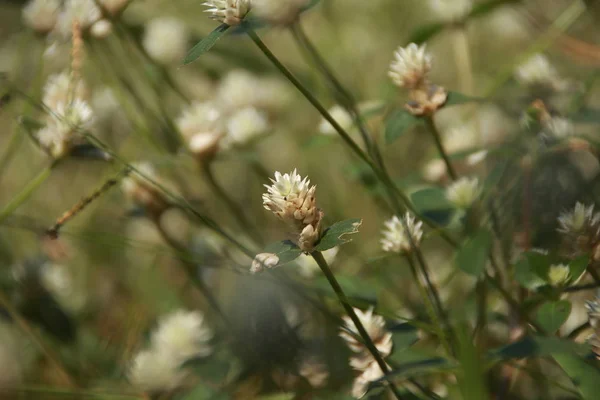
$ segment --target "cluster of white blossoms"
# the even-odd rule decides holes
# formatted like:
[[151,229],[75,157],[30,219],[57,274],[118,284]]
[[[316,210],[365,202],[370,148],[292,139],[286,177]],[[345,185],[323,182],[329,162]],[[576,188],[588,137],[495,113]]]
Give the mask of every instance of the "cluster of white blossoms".
[[170,206],[169,202],[162,193],[145,178],[146,177],[158,183],[162,186],[166,186],[171,189],[170,185],[161,178],[151,163],[147,162],[139,162],[131,165],[140,173],[134,171],[130,172],[126,177],[122,179],[121,187],[126,197],[135,205],[142,208],[146,212],[153,218],[159,218]]
[[271,179],[272,185],[265,185],[267,192],[262,195],[263,204],[266,209],[271,211],[290,228],[295,237],[297,245],[305,252],[309,253],[313,251],[315,245],[320,238],[322,231],[321,225],[323,213],[316,205],[316,199],[315,194],[316,186],[310,186],[310,181],[307,177],[303,178],[295,171],[284,174],[275,171],[275,179]]
[[483,189],[480,187],[478,178],[473,178],[463,177],[449,185],[446,189],[446,196],[449,201],[457,207],[463,209],[468,209],[478,199]]
[[128,371],[128,379],[135,387],[149,393],[158,393],[174,389],[181,385],[187,374],[186,370],[182,366],[184,362],[197,357],[205,357],[211,354],[213,350],[210,341],[213,336],[213,331],[206,325],[203,314],[197,310],[192,312],[179,310],[160,318],[158,327],[151,335],[149,348],[141,351],[134,357]]
[[49,76],[44,89],[44,95],[42,101],[49,111],[44,118],[45,126],[36,132],[36,137],[42,148],[55,159],[59,159],[68,155],[73,146],[82,140],[81,133],[89,130],[93,127],[94,117],[93,112],[86,99],[87,93],[83,82],[66,73]]
[[568,248],[574,255],[591,252],[592,259],[595,261],[600,261],[600,212],[595,212],[594,205],[585,206],[583,203],[577,202],[575,206],[572,210],[561,213],[558,218],[558,230],[563,236],[563,238]]
[[[352,391],[353,396],[358,398],[362,397],[365,393],[369,383],[379,378],[384,374],[373,356],[364,344],[360,337],[357,327],[349,317],[345,315],[344,320],[345,325],[341,329],[339,335],[345,342],[355,355],[351,357],[350,364],[354,369],[362,373],[355,379]],[[383,359],[390,355],[393,347],[392,334],[386,328],[384,318],[373,314],[373,308],[364,311],[354,308],[356,314]]]
[[151,20],[145,24],[144,37],[143,35],[142,44],[146,52],[153,60],[162,65],[175,65],[180,64],[188,50],[189,44],[189,34],[188,30],[183,22],[177,18],[173,17],[160,17]]
[[239,25],[250,10],[251,6],[251,0],[208,0],[202,4],[208,7],[205,12],[209,13],[211,18],[231,26]]
[[67,38],[71,35],[74,23],[77,22],[83,31],[89,31],[93,36],[101,38],[105,37],[110,33],[112,29],[110,21],[103,16],[103,11],[108,13],[114,15],[122,11],[128,4],[130,0],[30,0],[22,10],[22,15],[24,23],[33,30],[41,34],[47,34],[55,32],[63,37]]
[[430,7],[438,16],[442,20],[450,22],[455,22],[463,19],[471,12],[473,5],[473,0],[430,0]]
[[529,86],[542,86],[556,89],[560,89],[564,87],[565,83],[559,75],[557,71],[546,57],[542,54],[535,54],[522,64],[518,66],[515,75],[516,78],[521,84]]
[[553,286],[561,286],[567,283],[571,276],[570,269],[568,265],[564,264],[554,264],[549,267],[548,273],[548,279],[549,283]]
[[383,236],[381,240],[382,249],[387,252],[391,252],[404,254],[408,254],[412,251],[411,241],[411,237],[413,245],[417,246],[421,243],[423,234],[422,225],[423,225],[422,221],[418,221],[414,216],[407,212],[405,216],[401,220],[398,216],[394,216],[384,223],[385,228],[382,232]]

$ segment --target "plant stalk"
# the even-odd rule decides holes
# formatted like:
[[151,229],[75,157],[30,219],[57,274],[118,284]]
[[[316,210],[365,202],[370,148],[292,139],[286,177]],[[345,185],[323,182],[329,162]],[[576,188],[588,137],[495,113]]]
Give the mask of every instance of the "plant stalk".
[[455,170],[451,163],[450,159],[444,148],[442,143],[440,134],[431,116],[424,117],[424,119],[427,126],[434,140],[438,152],[443,159],[447,169],[448,173],[453,181],[457,180],[457,175]]

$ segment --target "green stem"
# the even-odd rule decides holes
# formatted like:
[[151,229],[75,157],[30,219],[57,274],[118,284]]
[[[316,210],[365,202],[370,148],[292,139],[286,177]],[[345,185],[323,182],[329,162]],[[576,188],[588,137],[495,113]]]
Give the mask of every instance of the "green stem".
[[446,166],[448,172],[453,181],[457,180],[457,175],[445,150],[443,146],[439,132],[436,127],[432,117],[429,116],[424,119],[427,126],[434,140],[438,152],[443,159]]
[[0,212],[0,224],[15,211],[19,207],[28,200],[31,195],[43,184],[50,175],[52,170],[56,164],[56,162],[54,162],[42,170],[33,180],[29,182],[26,187],[11,200],[9,202]]
[[434,305],[425,288],[418,273],[417,268],[411,256],[407,254],[405,257],[408,263],[412,273],[421,297],[425,303],[425,307],[430,318],[436,328],[437,334],[443,347],[448,354],[452,354],[450,345],[444,333],[444,329],[438,316],[434,309]]
[[[389,369],[363,325],[350,304],[346,295],[334,275],[331,271],[326,261],[321,252],[315,251],[311,253],[311,255],[317,263],[333,289],[342,305],[357,329],[359,334],[362,338],[366,347],[373,356],[378,365],[385,374],[389,373]],[[389,384],[390,388],[398,400],[402,398],[402,397],[393,383],[390,380]]]
[[420,249],[416,245],[414,251],[420,266],[421,272],[425,279],[429,292],[438,311],[447,328],[449,329],[450,325],[445,312],[437,289],[433,283],[430,278],[430,272],[425,259]]

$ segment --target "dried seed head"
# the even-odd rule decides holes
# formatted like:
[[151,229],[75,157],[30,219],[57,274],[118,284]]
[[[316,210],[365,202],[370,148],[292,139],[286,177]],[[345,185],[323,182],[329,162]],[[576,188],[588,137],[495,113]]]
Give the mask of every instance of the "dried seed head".
[[412,43],[405,47],[400,47],[394,54],[394,59],[391,64],[388,75],[397,86],[406,88],[410,90],[416,89],[424,86],[427,80],[427,76],[431,69],[432,63],[432,59],[431,55],[427,53],[425,45],[421,46]]
[[410,235],[415,246],[419,246],[421,242],[423,233],[422,227],[423,223],[407,212],[403,218],[408,229],[408,233],[401,219],[396,216],[394,216],[389,220],[384,223],[385,228],[382,232],[384,237],[381,240],[382,249],[387,252],[391,252],[407,254],[412,251],[411,243],[408,235]]
[[251,6],[251,0],[208,0],[202,4],[208,7],[208,8],[205,12],[209,13],[211,18],[231,26],[239,25],[250,10]]

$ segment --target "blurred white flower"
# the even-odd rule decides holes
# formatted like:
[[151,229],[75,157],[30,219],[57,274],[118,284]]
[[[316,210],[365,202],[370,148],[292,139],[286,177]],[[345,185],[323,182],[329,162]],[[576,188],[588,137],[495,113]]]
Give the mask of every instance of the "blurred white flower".
[[268,132],[270,127],[267,115],[253,107],[247,107],[236,112],[229,117],[227,121],[227,133],[223,140],[223,148],[228,148],[238,146],[242,146],[248,143],[257,137]]
[[68,311],[75,314],[81,311],[85,306],[87,299],[85,290],[79,290],[72,277],[67,267],[59,264],[52,264],[46,263],[41,270],[41,281],[43,285],[62,307]]
[[414,43],[410,43],[407,47],[400,47],[394,54],[394,59],[390,65],[388,75],[397,86],[409,89],[415,89],[421,87],[425,82],[432,65],[432,58],[430,54],[426,52],[426,45],[419,46]]
[[257,95],[261,89],[260,86],[259,78],[244,70],[233,70],[226,75],[220,82],[216,95],[216,101],[220,108],[228,112],[234,112],[240,109],[258,106],[257,101]]
[[423,223],[407,212],[403,218],[408,229],[408,234],[401,219],[396,216],[394,216],[389,220],[384,223],[385,228],[382,232],[384,237],[381,240],[382,249],[387,252],[403,253],[404,254],[410,253],[412,249],[410,240],[408,235],[409,233],[415,246],[419,246],[422,239],[423,232],[422,227]]
[[180,386],[187,374],[185,370],[181,368],[181,360],[166,351],[161,351],[154,349],[140,351],[134,358],[127,373],[128,379],[132,385],[139,389],[150,393],[166,391],[172,390]]
[[170,65],[180,63],[188,49],[188,32],[183,22],[174,17],[161,17],[149,21],[146,25],[143,40],[143,46],[151,58],[157,62],[164,65]]
[[308,5],[309,1],[307,0],[252,0],[252,7],[253,15],[270,23],[276,25],[289,25],[296,21],[303,8]]
[[471,166],[477,165],[486,159],[488,155],[488,150],[483,150],[470,154],[467,158],[467,164]]
[[516,77],[519,82],[525,85],[537,85],[555,87],[561,83],[561,80],[556,70],[545,56],[541,54],[536,54],[519,66],[516,71]]
[[[314,277],[320,272],[320,268],[312,256],[308,255],[302,255],[295,260],[298,265],[298,271],[304,278],[310,279]],[[339,250],[339,247],[335,247],[330,249],[323,252],[322,253],[328,265],[331,265],[334,261]]]
[[65,37],[71,37],[73,26],[73,22],[77,21],[83,31],[91,27],[94,23],[102,18],[102,14],[100,9],[94,0],[65,0],[62,11],[59,16],[57,27],[60,33]]
[[204,357],[211,354],[213,350],[211,344],[209,343],[213,336],[213,331],[206,325],[203,314],[199,311],[187,311],[179,310],[160,318],[158,328],[152,333],[151,340],[151,346],[155,349],[159,349],[178,359],[182,362],[193,357]]
[[94,38],[105,38],[112,33],[112,24],[109,20],[105,19],[100,19],[91,26],[90,32]]
[[480,195],[482,190],[479,184],[479,180],[476,178],[471,178],[463,177],[449,185],[446,190],[446,198],[457,207],[460,208],[466,209],[470,207]]
[[[327,111],[331,116],[344,130],[348,131],[353,126],[354,122],[352,117],[348,111],[339,105],[336,105]],[[338,133],[335,129],[328,121],[323,118],[319,124],[318,129],[321,134],[328,135],[335,135]]]
[[328,367],[323,361],[318,358],[313,356],[314,357],[305,357],[303,358],[298,370],[299,374],[306,379],[313,388],[321,388],[325,386],[329,377],[329,372]]
[[221,133],[215,132],[206,132],[194,135],[188,142],[188,146],[192,154],[194,154],[198,159],[203,160],[207,160],[212,158],[216,154],[219,149],[219,145],[223,136]]
[[81,79],[76,80],[67,72],[63,72],[49,76],[43,89],[43,96],[42,100],[44,104],[52,110],[56,110],[60,104],[67,104],[72,96],[73,99],[86,99],[88,92],[86,85]]
[[465,124],[452,128],[444,132],[443,141],[444,149],[450,154],[459,152],[470,149],[476,146],[478,134],[471,126]]
[[472,0],[430,0],[430,7],[438,16],[442,20],[450,22],[459,21],[466,17],[470,12],[472,10],[473,4]]
[[239,25],[250,10],[251,6],[251,0],[208,0],[202,4],[208,7],[208,8],[205,12],[209,13],[211,18],[219,21],[231,26]]
[[[373,314],[373,309],[371,306],[368,310],[364,311],[354,308],[356,314],[380,354],[384,358],[390,355],[393,347],[392,334],[387,330],[384,318]],[[374,357],[369,351],[363,343],[357,328],[349,316],[343,316],[345,325],[341,329],[339,335],[353,352],[358,354],[351,358],[350,365],[355,369],[363,371],[374,361]]]
[[124,7],[128,5],[128,3],[132,0],[97,0],[100,5],[107,11],[112,15],[114,15],[122,11]]
[[546,121],[544,125],[551,135],[558,139],[563,139],[574,134],[574,128],[573,124],[569,119],[561,117],[553,117]]
[[276,266],[279,262],[279,258],[276,254],[272,253],[258,253],[255,257],[252,263],[250,271],[253,274],[261,272],[266,268],[272,268]]
[[22,11],[22,17],[25,25],[39,33],[45,34],[53,30],[57,22],[62,1],[60,0],[30,0]]
[[586,206],[578,201],[572,210],[561,213],[558,219],[559,226],[558,231],[565,234],[575,235],[585,233],[589,230],[597,230],[600,222],[600,213],[594,213],[594,205]]
[[442,159],[434,159],[430,161],[423,167],[422,172],[423,176],[426,181],[433,182],[437,182],[441,180],[445,176],[447,172],[447,168],[445,163]]
[[175,121],[178,128],[181,133],[188,141],[196,135],[203,133],[221,130],[221,112],[215,104],[211,102],[194,102],[182,111],[180,115]]
[[358,399],[363,397],[366,394],[369,384],[374,381],[377,380],[385,375],[381,369],[377,362],[373,361],[368,366],[359,376],[355,378],[351,392],[352,396]]
[[565,284],[569,280],[571,275],[569,266],[565,264],[555,264],[550,266],[548,273],[548,277],[549,283],[553,286],[560,286]]

